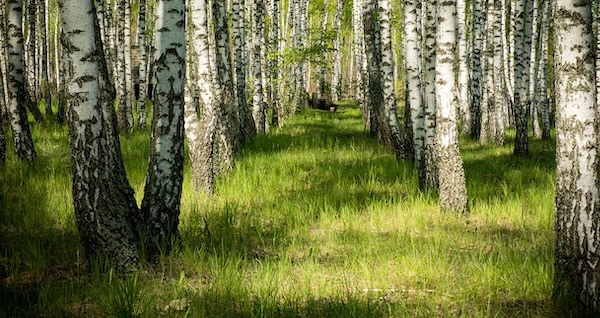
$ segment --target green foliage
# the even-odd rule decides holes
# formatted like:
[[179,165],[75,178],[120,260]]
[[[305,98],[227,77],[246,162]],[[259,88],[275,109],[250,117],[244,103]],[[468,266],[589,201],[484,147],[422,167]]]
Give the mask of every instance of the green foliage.
[[[231,173],[218,180],[214,197],[193,193],[188,162],[186,166],[180,226],[181,242],[171,253],[162,256],[157,265],[142,264],[142,270],[127,277],[112,276],[100,261],[85,268],[79,253],[77,230],[73,217],[66,128],[32,125],[39,156],[35,164],[19,163],[11,153],[0,177],[0,316],[93,317],[434,317],[508,317],[561,316],[552,303],[553,249],[554,143],[531,139],[531,157],[512,158],[512,132],[505,147],[484,146],[464,138],[461,142],[472,214],[468,217],[439,213],[436,192],[419,190],[417,175],[409,163],[397,161],[367,134],[355,105],[343,105],[334,113],[306,109],[269,134],[260,136],[245,146]],[[144,183],[149,148],[147,132],[136,132],[121,139],[128,175],[140,201]]]

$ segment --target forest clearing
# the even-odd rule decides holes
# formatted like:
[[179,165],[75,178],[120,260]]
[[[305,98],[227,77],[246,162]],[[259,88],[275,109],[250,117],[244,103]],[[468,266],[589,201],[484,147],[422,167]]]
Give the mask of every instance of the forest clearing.
[[473,317],[600,317],[600,194],[598,186],[598,152],[600,137],[600,4],[593,0],[25,0],[0,0],[0,316],[84,317],[408,317],[462,316]]
[[[435,191],[419,191],[418,177],[409,163],[400,161],[375,142],[364,129],[359,110],[354,104],[344,104],[336,113],[305,109],[277,131],[258,137],[245,147],[232,171],[217,182],[215,198],[194,194],[188,163],[185,170],[180,223],[181,243],[158,261],[158,265],[144,264],[138,272],[123,277],[103,272],[101,263],[91,265],[91,273],[83,268],[72,204],[65,128],[33,125],[38,152],[36,166],[9,157],[0,179],[2,190],[2,263],[7,275],[1,294],[2,315],[60,317],[68,316],[209,317],[420,317],[449,316],[492,317],[559,317],[560,311],[552,305],[553,245],[552,215],[554,190],[554,153],[551,141],[533,141],[530,158],[513,158],[510,138],[505,148],[486,146],[464,139],[462,145],[472,215],[468,217],[439,212]],[[149,141],[147,135],[137,132],[121,141],[127,172],[139,200],[143,189]]]

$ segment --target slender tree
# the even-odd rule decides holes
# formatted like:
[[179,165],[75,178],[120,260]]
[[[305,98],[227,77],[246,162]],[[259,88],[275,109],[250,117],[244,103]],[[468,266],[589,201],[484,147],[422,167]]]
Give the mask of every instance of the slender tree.
[[334,0],[335,6],[334,21],[333,28],[335,36],[333,51],[333,62],[332,83],[331,87],[332,91],[332,100],[336,101],[340,100],[342,91],[342,66],[341,39],[342,35],[341,28],[342,16],[344,0]]
[[471,110],[471,137],[479,140],[481,132],[481,119],[482,115],[481,108],[481,104],[483,92],[483,69],[482,64],[483,60],[484,28],[486,19],[483,13],[484,11],[484,0],[473,0],[472,3],[473,18],[472,47],[472,65],[471,88],[472,101]]
[[238,109],[234,107],[236,100],[234,94],[229,93],[234,91],[232,58],[229,43],[230,39],[229,35],[228,18],[227,9],[224,1],[218,0],[213,0],[212,3],[214,26],[216,62],[215,77],[214,83],[215,83],[220,96],[217,100],[218,135],[219,147],[219,155],[220,171],[229,170],[232,166],[233,159],[239,148],[241,138],[240,125],[238,117]]
[[138,114],[138,129],[142,130],[146,130],[146,112],[147,90],[147,74],[146,61],[148,57],[146,43],[146,26],[147,4],[147,0],[139,0],[138,17],[138,46],[140,54],[139,63],[139,70],[138,77],[139,85]]
[[[270,51],[271,57],[271,68],[270,79],[272,111],[272,125],[276,127],[279,126],[279,111],[280,105],[279,98],[279,81],[280,53],[279,55],[280,31],[280,0],[272,0],[271,9],[272,24],[271,27],[271,47]],[[240,112],[240,122],[242,117],[242,112]]]
[[8,86],[9,106],[15,151],[18,158],[31,161],[35,159],[36,155],[27,117],[26,110],[29,95],[26,89],[25,76],[22,22],[23,4],[21,0],[7,0],[8,26],[8,70]]
[[597,252],[600,247],[600,233],[599,202],[597,173],[598,163],[597,154],[598,140],[596,128],[597,117],[593,49],[593,41],[591,19],[591,1],[556,0],[554,43],[560,43],[556,48],[555,56],[557,85],[556,89],[557,107],[556,127],[557,135],[555,226],[555,266],[554,295],[556,300],[562,303],[577,304],[581,310],[581,316],[597,316],[600,312],[600,273],[597,268],[600,257]]
[[515,90],[514,101],[516,132],[514,151],[514,155],[523,156],[528,154],[528,97],[529,79],[528,75],[529,67],[529,49],[531,42],[531,23],[528,23],[528,16],[529,10],[527,9],[529,1],[523,0],[518,0],[515,10],[516,21],[515,38],[515,64],[514,86]]
[[446,0],[438,3],[436,42],[436,92],[437,110],[436,143],[439,174],[440,207],[442,211],[449,211],[468,212],[466,185],[462,159],[460,155],[458,141],[458,129],[455,102],[456,98],[454,69],[456,60],[455,54],[456,38],[456,0]]
[[424,140],[424,148],[425,184],[428,188],[438,188],[438,169],[437,165],[435,141],[436,129],[436,86],[435,82],[436,74],[436,32],[437,0],[425,1],[424,20],[424,52],[423,56],[424,60],[424,77],[424,101],[425,105],[424,118],[425,135]]
[[[246,63],[244,54],[246,41],[245,18],[245,11],[244,0],[232,0],[232,27],[233,45],[235,66],[237,106],[238,108],[238,115],[240,124],[241,136],[244,141],[249,141],[256,134],[256,130],[253,118],[246,101]],[[274,0],[274,6],[280,1]]]
[[406,88],[406,97],[407,105],[410,109],[412,129],[414,157],[415,165],[419,174],[419,182],[421,186],[425,186],[425,169],[423,153],[424,151],[424,140],[425,136],[424,117],[423,89],[422,82],[422,29],[422,0],[405,0],[403,9],[404,13],[403,38],[404,52],[406,64],[405,68]]
[[[394,73],[395,65],[392,43],[391,12],[390,0],[379,0],[379,21],[381,48],[381,75],[383,99],[383,106],[382,113],[386,128],[384,130],[388,136],[384,138],[389,141],[389,146],[395,153],[398,159],[405,157],[403,135],[398,121],[397,108],[395,94],[395,78]],[[340,83],[339,89],[342,88]]]
[[265,16],[264,0],[253,0],[253,12],[252,27],[253,31],[252,44],[252,51],[253,57],[252,61],[253,65],[253,85],[254,89],[253,96],[253,116],[257,133],[264,134],[266,127],[266,111],[264,99],[263,84],[262,80],[263,76],[262,54],[262,50],[264,38],[264,14]]
[[213,79],[214,58],[209,43],[208,14],[208,5],[206,0],[193,0],[191,4],[192,9],[193,39],[193,48],[192,52],[197,80],[196,85],[200,99],[202,117],[199,122],[195,105],[186,102],[185,113],[185,130],[188,143],[192,172],[193,183],[197,191],[202,189],[211,195],[214,191],[214,182],[217,170],[218,158],[214,158],[217,150],[215,144],[217,129],[217,119],[215,114],[216,94]]
[[469,134],[471,121],[470,116],[470,104],[471,106],[469,90],[469,64],[467,48],[467,13],[466,0],[457,0],[457,26],[458,72],[457,79],[458,103],[460,106],[459,113],[462,126],[462,132]]
[[154,104],[152,126],[151,149],[148,173],[144,190],[144,197],[141,208],[141,219],[145,220],[143,233],[148,243],[148,255],[155,256],[158,252],[157,247],[170,248],[173,239],[177,238],[183,173],[184,96],[185,50],[185,0],[157,0],[156,21],[157,25],[155,34],[157,50],[154,55],[157,82],[154,91]]

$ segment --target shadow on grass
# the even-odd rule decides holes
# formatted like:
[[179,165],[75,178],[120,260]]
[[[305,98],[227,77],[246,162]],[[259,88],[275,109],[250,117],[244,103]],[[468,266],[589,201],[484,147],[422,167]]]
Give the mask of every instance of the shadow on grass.
[[546,190],[554,188],[555,162],[554,140],[541,140],[530,138],[530,154],[526,157],[512,156],[513,138],[507,140],[506,147],[496,148],[490,145],[478,145],[475,141],[468,142],[462,151],[466,177],[470,200],[475,202],[480,201],[489,203],[493,201],[502,201],[513,198],[521,198],[534,191],[542,189]]

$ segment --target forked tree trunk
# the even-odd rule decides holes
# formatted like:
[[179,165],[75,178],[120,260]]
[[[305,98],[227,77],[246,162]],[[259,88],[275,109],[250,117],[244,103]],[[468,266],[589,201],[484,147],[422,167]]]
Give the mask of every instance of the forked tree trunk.
[[178,224],[183,176],[184,100],[185,70],[185,0],[158,0],[157,4],[156,17],[156,51],[154,55],[156,74],[156,86],[154,90],[154,97],[151,145],[148,174],[146,180],[141,210],[141,219],[146,220],[142,232],[148,243],[148,255],[156,256],[162,246],[167,252],[171,248],[173,241],[178,235]]
[[556,124],[557,138],[555,224],[555,257],[554,298],[561,305],[569,304],[576,316],[597,317],[600,313],[600,272],[598,268],[600,257],[597,252],[600,247],[600,217],[597,172],[598,164],[597,153],[598,137],[596,129],[597,115],[594,71],[592,26],[590,1],[558,0],[556,4],[555,19],[555,36],[554,43],[559,43],[555,54],[557,111]]
[[467,192],[462,159],[460,155],[458,141],[458,129],[455,102],[456,98],[454,68],[455,63],[456,27],[456,0],[448,0],[438,3],[436,42],[436,83],[437,111],[436,142],[439,176],[440,210],[445,211],[454,211],[462,213],[468,213]]

